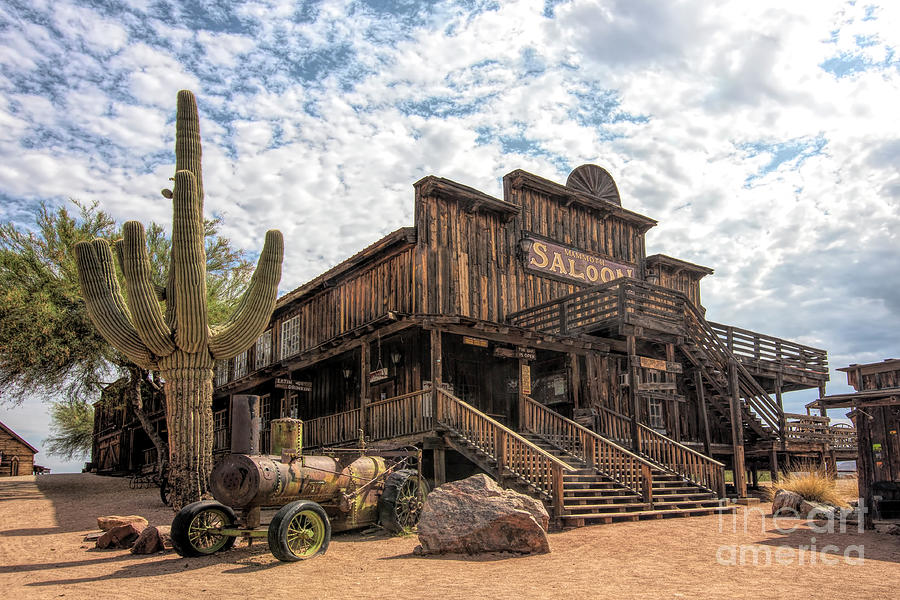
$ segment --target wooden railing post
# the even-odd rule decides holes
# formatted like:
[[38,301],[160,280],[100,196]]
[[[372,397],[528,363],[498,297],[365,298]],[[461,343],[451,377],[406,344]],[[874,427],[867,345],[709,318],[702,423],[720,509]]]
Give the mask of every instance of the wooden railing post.
[[559,466],[554,464],[552,468],[553,489],[552,494],[553,498],[554,510],[556,516],[561,516],[565,513],[564,502],[564,475],[563,471]]
[[370,435],[367,416],[367,406],[369,399],[369,376],[370,368],[369,343],[365,339],[360,347],[360,410],[359,424],[364,436]]
[[442,385],[442,356],[441,331],[433,328],[430,333],[431,367],[432,397],[432,415],[435,421],[435,425],[440,422],[440,417],[438,413],[438,408],[439,404],[438,395]]
[[653,509],[653,498],[652,483],[653,485],[652,473],[649,465],[642,463],[641,466],[641,483],[642,501],[646,504],[648,509]]

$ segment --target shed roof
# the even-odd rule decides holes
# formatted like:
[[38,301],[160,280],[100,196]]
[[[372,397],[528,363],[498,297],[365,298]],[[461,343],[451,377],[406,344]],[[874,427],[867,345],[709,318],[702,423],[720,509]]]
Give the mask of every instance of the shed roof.
[[5,423],[0,422],[0,428],[10,434],[13,438],[17,440],[27,447],[34,453],[38,453],[39,451],[17,434],[10,428],[4,424]]

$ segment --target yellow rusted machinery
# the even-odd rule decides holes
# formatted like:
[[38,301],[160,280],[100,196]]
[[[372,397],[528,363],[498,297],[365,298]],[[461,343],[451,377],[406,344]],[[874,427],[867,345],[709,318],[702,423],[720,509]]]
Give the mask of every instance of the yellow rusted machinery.
[[[344,531],[378,524],[393,532],[408,530],[417,523],[427,489],[420,472],[420,450],[414,449],[369,452],[363,447],[352,449],[331,449],[316,455],[304,455],[302,451],[302,421],[295,419],[278,419],[271,422],[271,442],[268,454],[258,453],[259,422],[256,396],[234,396],[232,402],[232,452],[216,464],[210,476],[210,488],[216,501],[202,501],[188,505],[176,514],[171,529],[172,545],[181,556],[196,556],[210,554],[230,548],[238,537],[249,539],[267,537],[271,553],[283,561],[296,561],[325,553],[333,531]],[[265,509],[279,508],[266,527],[261,527],[261,515]]]

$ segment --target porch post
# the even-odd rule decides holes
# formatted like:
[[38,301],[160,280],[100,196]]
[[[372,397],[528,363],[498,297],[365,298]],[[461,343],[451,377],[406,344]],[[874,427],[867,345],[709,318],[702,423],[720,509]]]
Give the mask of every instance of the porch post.
[[367,339],[364,339],[360,347],[360,417],[359,422],[364,436],[369,435],[369,429],[367,419],[367,409],[370,390],[369,386],[370,360],[369,343]]
[[628,335],[626,342],[626,351],[628,355],[628,394],[629,404],[631,408],[631,420],[632,448],[636,451],[640,451],[639,442],[639,397],[637,393],[638,377],[638,369],[635,363],[636,349],[636,339],[634,335]]
[[740,390],[738,382],[738,372],[733,362],[729,367],[730,410],[732,434],[733,458],[733,479],[737,495],[741,498],[747,497],[746,470],[744,456],[744,442],[742,416],[740,400]]
[[432,416],[435,420],[435,425],[438,417],[438,390],[442,384],[442,344],[441,331],[435,328],[430,330],[431,369],[432,395]]

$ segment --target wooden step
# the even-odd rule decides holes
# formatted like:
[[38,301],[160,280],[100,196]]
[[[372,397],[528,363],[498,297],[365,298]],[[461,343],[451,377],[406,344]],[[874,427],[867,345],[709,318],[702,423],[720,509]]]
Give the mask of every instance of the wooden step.
[[641,519],[696,516],[734,512],[737,508],[733,506],[725,506],[723,507],[708,507],[684,509],[646,510],[627,512],[585,513],[573,513],[560,516],[564,521],[599,521],[603,523],[610,523],[614,521],[629,520],[635,521]]

